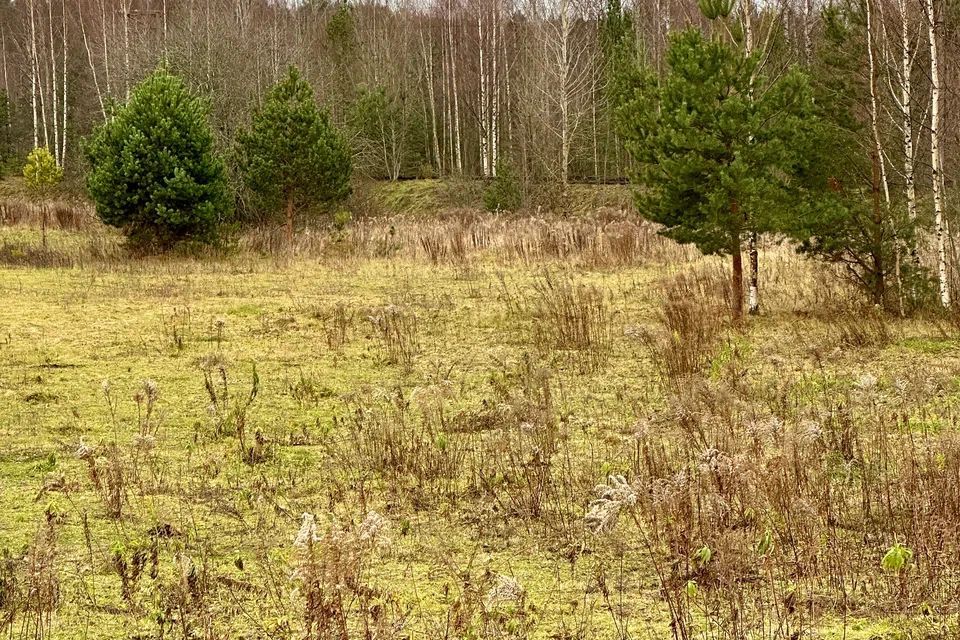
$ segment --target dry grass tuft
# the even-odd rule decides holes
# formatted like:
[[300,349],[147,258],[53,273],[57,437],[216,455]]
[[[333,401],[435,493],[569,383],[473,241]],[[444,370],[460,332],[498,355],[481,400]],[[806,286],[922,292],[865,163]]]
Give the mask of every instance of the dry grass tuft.
[[657,326],[651,329],[635,329],[630,331],[647,349],[663,381],[672,385],[679,385],[687,378],[703,372],[715,354],[727,325],[729,314],[726,298],[727,286],[722,274],[712,270],[699,270],[674,276],[660,287],[661,305],[657,315]]
[[568,276],[558,276],[548,272],[534,284],[534,296],[530,304],[533,323],[533,342],[544,354],[554,350],[573,354],[579,366],[586,371],[593,371],[602,367],[609,355],[613,322],[608,295],[598,287],[575,281]]

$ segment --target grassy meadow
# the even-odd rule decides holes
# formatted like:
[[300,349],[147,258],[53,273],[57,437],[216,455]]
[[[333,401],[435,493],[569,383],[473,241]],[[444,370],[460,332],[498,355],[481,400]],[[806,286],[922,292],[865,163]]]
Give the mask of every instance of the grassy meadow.
[[960,572],[960,438],[956,422],[960,388],[960,332],[950,318],[893,318],[864,307],[835,271],[772,244],[761,253],[763,314],[736,328],[727,324],[727,264],[660,239],[653,228],[615,209],[574,218],[510,217],[464,212],[440,218],[387,216],[300,235],[291,253],[269,231],[242,237],[237,250],[217,257],[127,257],[115,236],[96,226],[57,222],[43,234],[33,218],[0,228],[0,631],[12,638],[935,638],[955,633]]

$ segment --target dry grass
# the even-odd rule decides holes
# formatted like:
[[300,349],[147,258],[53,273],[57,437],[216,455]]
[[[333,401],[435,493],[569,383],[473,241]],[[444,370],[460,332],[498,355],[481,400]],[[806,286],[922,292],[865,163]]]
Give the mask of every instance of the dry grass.
[[[960,439],[957,435],[960,339],[950,322],[892,318],[860,310],[845,285],[781,247],[766,247],[762,256],[764,314],[731,331],[725,266],[659,239],[651,227],[603,212],[577,219],[485,217],[462,211],[439,220],[365,219],[340,230],[305,232],[292,253],[270,231],[249,232],[234,253],[212,259],[172,256],[133,260],[103,230],[52,230],[47,249],[70,259],[4,259],[0,281],[0,439],[0,635],[37,638],[643,638],[931,638],[955,635],[960,569]],[[40,233],[28,223],[0,229],[3,242],[36,251]],[[95,237],[114,249],[97,254],[89,248]]]

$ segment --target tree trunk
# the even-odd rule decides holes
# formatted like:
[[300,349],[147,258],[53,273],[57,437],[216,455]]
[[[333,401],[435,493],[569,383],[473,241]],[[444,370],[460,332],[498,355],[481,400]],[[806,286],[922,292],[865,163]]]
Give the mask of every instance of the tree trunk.
[[286,205],[286,233],[288,246],[292,251],[294,243],[294,202],[292,197],[288,197]]
[[[874,235],[873,242],[874,278],[874,304],[881,305],[885,302],[885,277],[883,259],[883,232],[886,216],[890,208],[890,195],[879,123],[878,93],[873,31],[873,0],[866,0],[865,22],[870,96],[870,115],[873,144],[872,158],[873,178],[873,195]],[[897,281],[898,290],[902,291],[901,282]],[[883,196],[883,207],[880,200],[881,188]]]
[[458,90],[456,56],[456,39],[454,38],[452,2],[448,2],[448,40],[450,47],[450,76],[452,93],[451,98],[453,109],[453,140],[454,164],[458,175],[463,173],[460,113],[460,100]]
[[59,105],[57,64],[54,35],[52,6],[54,0],[47,0],[47,7],[50,65],[50,73],[49,80],[51,88],[51,106],[53,133],[53,143],[52,154],[57,165],[60,165]]
[[[915,181],[913,132],[912,119],[912,84],[911,79],[913,64],[913,58],[911,54],[910,33],[907,0],[898,0],[901,23],[901,45],[902,49],[901,64],[901,105],[903,121],[904,171],[908,218],[911,224],[915,223],[917,216],[917,205]],[[914,244],[910,249],[912,264],[919,266],[919,255]]]
[[482,6],[479,11],[477,20],[478,34],[479,90],[478,98],[479,104],[479,129],[478,133],[482,174],[483,178],[489,178],[491,174],[490,170],[488,112],[489,97],[488,92],[488,82],[485,63],[485,44],[483,24],[484,14]]
[[427,84],[429,104],[429,116],[431,123],[431,137],[433,157],[433,163],[437,174],[442,173],[442,160],[440,150],[437,123],[436,102],[434,84],[433,52],[432,37],[429,49],[424,41],[422,28],[420,35],[422,53],[424,61]]
[[732,298],[731,303],[732,317],[735,324],[741,324],[743,316],[743,272],[740,221],[740,204],[736,201],[732,201],[730,205],[731,219],[736,226],[736,230],[732,235],[731,255],[732,259],[732,286],[731,290]]
[[30,0],[29,6],[30,18],[30,48],[31,67],[30,71],[31,91],[31,96],[30,101],[31,105],[33,128],[33,147],[37,148],[39,144],[38,98],[39,90],[39,76],[36,33],[35,20],[34,0]]
[[940,96],[941,84],[938,55],[938,36],[936,16],[933,0],[925,0],[925,6],[927,17],[930,54],[931,100],[931,121],[930,126],[932,177],[932,184],[935,219],[935,229],[937,245],[939,292],[942,306],[949,307],[951,302],[946,260],[945,239],[945,226],[943,210],[941,153],[940,152]]
[[92,54],[86,29],[82,9],[82,3],[78,3],[78,21],[80,29],[89,68],[90,68],[93,85],[100,109],[101,114],[104,122],[107,118],[104,95],[99,82],[99,78]]
[[[748,314],[753,315],[758,315],[760,310],[759,291],[759,270],[758,235],[756,231],[752,231],[749,235],[748,251],[749,255],[749,281]],[[752,21],[752,6],[750,0],[744,0],[743,5],[744,41],[745,53],[747,57],[753,55],[754,43]],[[750,77],[749,96],[752,103],[753,97],[753,77]],[[745,223],[749,222],[744,215]]]
[[751,232],[749,238],[749,245],[748,249],[749,257],[749,267],[750,279],[748,301],[748,311],[750,315],[758,315],[760,311],[759,293],[758,256],[758,234],[755,232]]
[[67,21],[65,0],[61,0],[62,21],[61,25],[62,49],[62,113],[61,136],[60,163],[61,167],[65,166],[67,147],[67,127],[68,105],[67,99],[68,79],[67,56]]
[[872,154],[872,180],[873,202],[873,214],[874,218],[872,255],[873,261],[873,296],[875,305],[882,306],[885,298],[885,279],[883,257],[882,237],[883,231],[883,216],[880,198],[880,168],[882,161],[875,150]]
[[738,232],[734,237],[734,245],[732,249],[732,317],[735,324],[741,324],[743,317],[743,266],[742,261],[741,240]]

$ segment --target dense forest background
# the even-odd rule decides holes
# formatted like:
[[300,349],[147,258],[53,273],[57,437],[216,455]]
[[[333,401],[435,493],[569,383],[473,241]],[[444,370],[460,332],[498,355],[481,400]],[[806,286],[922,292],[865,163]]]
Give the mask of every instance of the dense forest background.
[[[457,175],[491,177],[507,162],[525,182],[620,181],[628,175],[627,159],[613,123],[610,88],[617,70],[610,44],[614,30],[629,28],[640,59],[659,69],[670,33],[690,26],[715,29],[694,0],[644,0],[625,7],[602,0],[448,0],[293,4],[253,0],[5,0],[0,3],[1,89],[7,98],[8,141],[21,159],[32,146],[49,146],[69,174],[81,161],[79,142],[140,79],[162,62],[210,100],[217,136],[224,145],[290,63],[300,68],[339,125],[349,132],[358,170],[371,177],[392,179]],[[752,6],[760,46],[769,47],[774,65],[806,64],[858,102],[865,124],[869,118],[869,73],[873,71],[882,150],[890,190],[903,180],[903,95],[911,95],[916,181],[930,171],[929,137],[922,134],[930,119],[930,71],[927,14],[922,0],[819,1],[777,0]],[[952,186],[957,145],[956,96],[958,51],[956,2],[934,1],[943,88],[941,115],[945,180]],[[844,12],[843,58],[832,54],[829,12]],[[867,126],[864,131],[864,149],[874,146]]]

